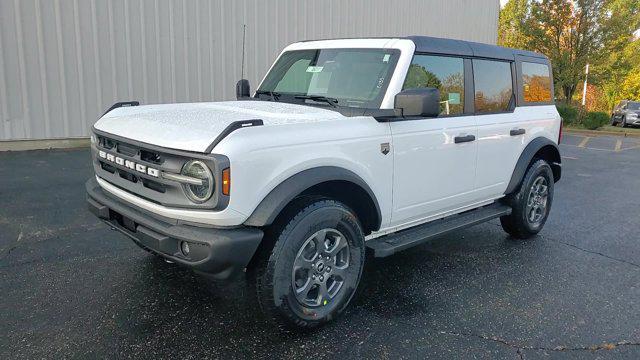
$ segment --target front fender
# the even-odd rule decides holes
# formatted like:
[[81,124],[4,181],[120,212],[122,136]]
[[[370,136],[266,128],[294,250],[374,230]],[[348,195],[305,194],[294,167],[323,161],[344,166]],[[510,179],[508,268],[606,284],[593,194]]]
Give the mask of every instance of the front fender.
[[272,224],[277,216],[291,200],[306,190],[316,185],[330,181],[345,181],[350,182],[360,187],[368,194],[375,206],[378,220],[378,226],[382,216],[379,203],[374,193],[364,180],[359,176],[351,171],[343,168],[331,166],[322,166],[302,171],[288,178],[277,186],[264,198],[246,221],[244,225],[255,226],[263,226]]

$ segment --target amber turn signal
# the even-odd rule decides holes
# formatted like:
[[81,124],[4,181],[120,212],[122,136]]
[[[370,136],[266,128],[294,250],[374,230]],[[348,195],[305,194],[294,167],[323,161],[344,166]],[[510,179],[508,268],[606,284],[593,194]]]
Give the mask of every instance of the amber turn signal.
[[222,194],[228,196],[230,193],[230,188],[231,184],[230,179],[230,168],[227,168],[222,171]]

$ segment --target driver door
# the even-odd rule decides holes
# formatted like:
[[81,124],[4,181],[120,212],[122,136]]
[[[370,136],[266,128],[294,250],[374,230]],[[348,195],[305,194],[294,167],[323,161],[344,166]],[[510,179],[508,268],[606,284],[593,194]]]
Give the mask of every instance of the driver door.
[[474,116],[465,113],[465,67],[471,65],[462,58],[443,56],[421,55],[416,54],[411,65],[403,88],[434,87],[440,89],[441,103],[441,113],[439,117],[396,121],[390,123],[393,142],[394,167],[393,186],[393,210],[391,226],[409,225],[459,209],[473,203],[474,197],[477,150],[477,128]]

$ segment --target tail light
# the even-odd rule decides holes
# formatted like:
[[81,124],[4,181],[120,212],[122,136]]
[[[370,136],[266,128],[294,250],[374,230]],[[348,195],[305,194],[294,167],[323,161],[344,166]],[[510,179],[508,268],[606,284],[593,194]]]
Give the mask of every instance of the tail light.
[[561,117],[561,122],[559,132],[558,140],[558,144],[560,144],[563,136],[563,120]]

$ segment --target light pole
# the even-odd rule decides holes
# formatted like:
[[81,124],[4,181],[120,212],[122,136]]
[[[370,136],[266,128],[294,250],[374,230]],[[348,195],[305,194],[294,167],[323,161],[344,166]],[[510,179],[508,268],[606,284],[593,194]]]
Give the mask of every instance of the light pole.
[[587,62],[585,70],[585,77],[583,89],[582,106],[584,107],[586,104],[586,100],[587,84],[589,69],[589,65]]

